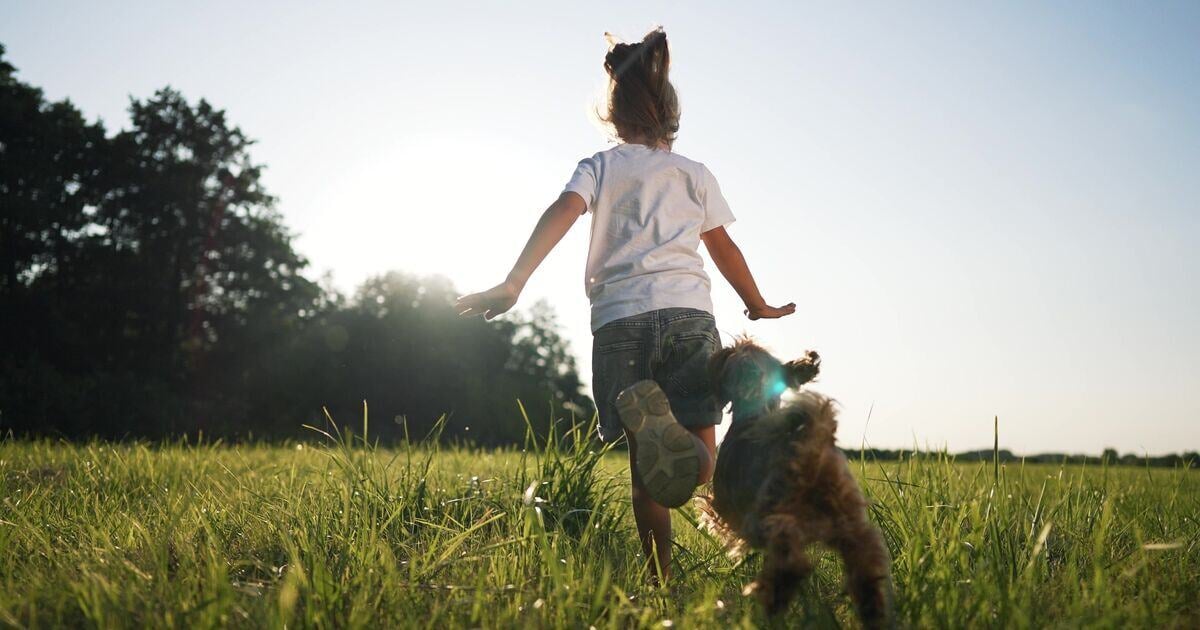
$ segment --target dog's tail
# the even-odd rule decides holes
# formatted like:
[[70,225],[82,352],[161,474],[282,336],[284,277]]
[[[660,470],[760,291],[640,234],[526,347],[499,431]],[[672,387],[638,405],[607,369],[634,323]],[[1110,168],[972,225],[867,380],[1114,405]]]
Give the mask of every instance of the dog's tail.
[[791,446],[793,455],[789,460],[789,465],[796,474],[793,479],[813,480],[820,469],[825,455],[835,446],[837,426],[836,402],[831,399],[815,392],[806,391],[800,393],[794,401],[785,408],[788,421],[792,428]]
[[801,386],[816,379],[819,374],[821,359],[818,353],[813,350],[808,350],[802,358],[787,362],[784,366],[784,370],[788,388],[797,389]]

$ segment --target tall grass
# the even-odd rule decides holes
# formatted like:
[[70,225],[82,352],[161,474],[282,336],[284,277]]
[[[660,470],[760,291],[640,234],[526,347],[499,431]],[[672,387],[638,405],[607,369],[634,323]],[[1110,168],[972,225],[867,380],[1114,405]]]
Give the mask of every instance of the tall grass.
[[[523,449],[481,450],[468,445],[440,446],[435,435],[386,449],[371,441],[365,421],[357,435],[331,422],[310,441],[279,446],[206,443],[119,444],[10,441],[0,442],[0,625],[18,627],[72,626],[465,627],[755,627],[767,623],[753,603],[739,594],[761,560],[729,561],[718,544],[692,527],[690,508],[677,512],[676,578],[668,589],[648,588],[629,509],[627,471],[623,456],[597,444],[587,425],[564,422],[545,436],[528,435]],[[893,553],[900,620],[913,627],[1200,627],[1200,475],[1192,471],[1097,466],[1004,465],[996,461],[962,464],[945,455],[916,455],[897,462],[856,461],[855,466]],[[827,554],[787,619],[788,624],[834,627],[854,624],[836,560]]]

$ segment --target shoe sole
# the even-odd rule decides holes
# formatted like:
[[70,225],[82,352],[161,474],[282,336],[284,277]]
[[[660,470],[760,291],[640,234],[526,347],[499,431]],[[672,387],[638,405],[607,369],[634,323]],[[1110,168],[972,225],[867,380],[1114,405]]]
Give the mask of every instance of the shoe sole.
[[621,392],[615,401],[622,424],[637,444],[637,469],[643,485],[653,500],[666,507],[679,507],[688,501],[696,488],[699,477],[700,459],[691,433],[679,423],[671,412],[667,396],[654,381],[643,380]]

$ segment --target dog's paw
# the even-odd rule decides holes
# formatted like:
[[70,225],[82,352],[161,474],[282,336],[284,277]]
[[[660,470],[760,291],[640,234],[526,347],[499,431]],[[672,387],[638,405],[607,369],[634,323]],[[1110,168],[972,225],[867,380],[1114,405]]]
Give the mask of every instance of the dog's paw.
[[744,589],[743,593],[749,591],[757,600],[768,616],[775,616],[784,610],[788,602],[785,594],[780,592],[780,584],[772,583],[764,583],[761,579],[753,582]]
[[770,616],[774,615],[779,612],[781,602],[774,584],[766,580],[759,578],[746,586],[742,591],[744,596],[753,596],[763,608],[766,613]]

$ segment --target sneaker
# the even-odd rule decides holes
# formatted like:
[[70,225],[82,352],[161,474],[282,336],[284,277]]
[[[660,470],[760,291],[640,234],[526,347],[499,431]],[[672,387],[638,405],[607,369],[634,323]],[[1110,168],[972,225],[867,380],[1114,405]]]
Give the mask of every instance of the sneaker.
[[655,502],[667,507],[678,507],[686,503],[693,493],[699,480],[700,457],[692,434],[677,421],[671,411],[667,396],[655,381],[643,380],[622,391],[615,401],[622,424],[637,444],[637,469],[643,485]]

